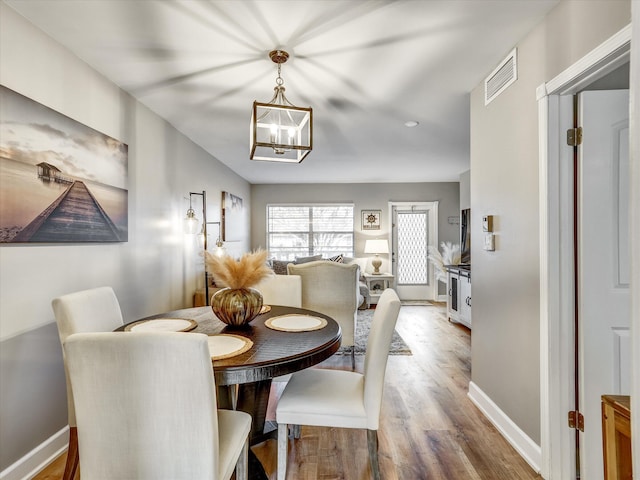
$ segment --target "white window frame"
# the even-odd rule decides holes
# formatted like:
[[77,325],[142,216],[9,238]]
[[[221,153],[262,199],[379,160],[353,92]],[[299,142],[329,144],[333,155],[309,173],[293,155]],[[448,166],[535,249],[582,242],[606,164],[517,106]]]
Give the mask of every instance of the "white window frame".
[[334,207],[338,206],[351,208],[352,212],[351,217],[351,230],[333,230],[325,231],[322,233],[332,234],[351,235],[351,250],[337,251],[333,253],[337,254],[342,254],[348,257],[353,257],[355,248],[355,235],[354,231],[355,227],[355,207],[353,203],[343,202],[339,203],[281,203],[267,204],[265,213],[266,217],[266,241],[269,258],[281,260],[295,260],[295,257],[311,256],[323,253],[316,253],[313,243],[313,237],[314,233],[312,220],[310,219],[307,231],[295,231],[290,233],[296,235],[305,234],[309,236],[308,249],[306,253],[297,255],[293,253],[284,256],[282,252],[272,253],[271,236],[274,233],[287,233],[285,232],[270,232],[270,209],[274,207],[309,208],[312,213],[311,208]]

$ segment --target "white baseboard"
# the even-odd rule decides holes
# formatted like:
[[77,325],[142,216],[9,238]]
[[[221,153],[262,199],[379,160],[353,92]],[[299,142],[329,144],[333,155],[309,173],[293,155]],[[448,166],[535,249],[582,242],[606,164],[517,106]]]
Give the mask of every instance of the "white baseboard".
[[541,472],[542,452],[541,447],[532,440],[474,383],[470,381],[468,396],[471,400],[498,430],[503,436],[534,470],[537,474]]
[[32,478],[41,471],[61,454],[68,447],[69,435],[69,427],[65,426],[64,428],[8,467],[0,473],[0,480],[28,480]]

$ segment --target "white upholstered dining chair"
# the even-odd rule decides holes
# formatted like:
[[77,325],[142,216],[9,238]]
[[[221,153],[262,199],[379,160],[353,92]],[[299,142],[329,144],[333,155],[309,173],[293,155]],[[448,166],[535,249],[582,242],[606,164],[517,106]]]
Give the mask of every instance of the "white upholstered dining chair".
[[[297,275],[279,275],[275,274],[260,281],[254,288],[261,292],[264,305],[277,305],[300,308],[302,307],[302,288],[301,277]],[[272,378],[274,382],[286,382],[290,379],[290,374],[285,375]]]
[[388,354],[400,307],[400,300],[393,289],[386,289],[381,296],[374,313],[365,356],[364,374],[350,371],[313,368],[294,373],[280,397],[276,410],[276,420],[278,424],[278,480],[284,480],[286,476],[288,445],[288,425],[306,425],[345,428],[367,429],[368,449],[371,469],[374,479],[379,480],[380,476],[378,460],[378,442],[377,433],[382,402],[383,387]]
[[[110,332],[123,325],[123,318],[117,297],[111,287],[99,287],[68,294],[54,299],[52,305],[57,324],[61,345],[71,334],[83,332]],[[65,353],[63,348],[63,355],[66,378],[69,434],[69,442],[63,480],[72,480],[75,475],[79,460],[78,443],[73,393],[70,384]]]
[[352,370],[355,370],[355,334],[359,301],[359,266],[355,264],[345,264],[324,260],[298,264],[291,264],[287,266],[289,275],[300,275],[302,284],[302,308],[317,311],[331,317],[340,325],[342,332],[341,346],[351,347]]
[[247,480],[248,437],[251,426],[251,416],[244,412],[216,409],[216,393],[211,356],[206,335],[193,333],[159,332],[131,333],[105,333],[80,333],[69,336],[64,343],[69,373],[74,395],[78,429],[81,474],[83,480],[129,479],[144,480],[229,480],[235,469],[237,480]]
[[278,305],[301,308],[302,306],[302,290],[301,277],[297,275],[273,275],[260,281],[254,288],[261,292],[264,305]]

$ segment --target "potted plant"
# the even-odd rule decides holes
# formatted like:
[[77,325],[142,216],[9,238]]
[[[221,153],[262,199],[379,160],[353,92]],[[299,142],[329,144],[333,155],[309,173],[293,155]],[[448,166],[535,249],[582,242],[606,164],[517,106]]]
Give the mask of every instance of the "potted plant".
[[460,245],[450,242],[441,242],[442,253],[436,247],[432,246],[429,247],[429,253],[428,260],[434,265],[436,280],[438,280],[446,283],[447,276],[446,265],[458,265],[461,261]]
[[214,313],[218,318],[229,326],[238,327],[246,326],[260,313],[263,303],[262,294],[253,287],[264,278],[274,274],[267,264],[267,251],[260,249],[244,254],[239,260],[227,255],[220,257],[205,251],[205,260],[208,270],[212,273],[216,283],[224,287],[213,295],[211,299],[211,306]]

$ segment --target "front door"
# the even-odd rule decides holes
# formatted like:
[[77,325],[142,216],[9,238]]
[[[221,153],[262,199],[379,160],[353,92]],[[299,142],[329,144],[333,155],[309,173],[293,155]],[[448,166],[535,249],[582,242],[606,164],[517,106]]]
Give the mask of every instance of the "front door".
[[629,394],[631,357],[630,332],[630,295],[629,291],[630,269],[629,217],[629,90],[592,91],[580,93],[578,101],[579,124],[583,129],[583,143],[578,149],[578,278],[579,382],[579,409],[584,416],[584,432],[580,434],[580,479],[585,480],[603,479],[603,464],[601,420],[601,394]]
[[433,267],[428,261],[428,246],[437,244],[437,202],[419,202],[417,203],[395,203],[391,205],[392,225],[392,272],[395,278],[395,286],[399,297],[403,300],[436,300],[437,291],[435,287],[435,281]]

